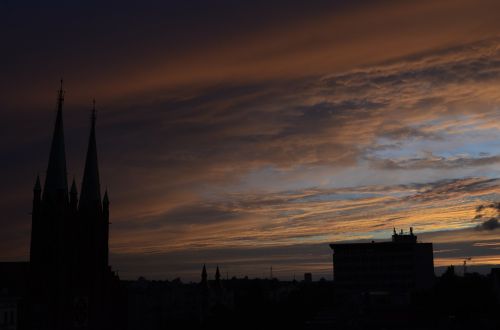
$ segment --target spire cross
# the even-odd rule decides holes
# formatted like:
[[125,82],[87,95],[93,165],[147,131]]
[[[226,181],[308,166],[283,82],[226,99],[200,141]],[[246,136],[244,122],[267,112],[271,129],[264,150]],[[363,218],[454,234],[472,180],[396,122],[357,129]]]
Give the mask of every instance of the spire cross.
[[96,119],[96,107],[95,109],[96,102],[94,97],[93,102],[93,106],[91,118],[92,119],[92,123],[95,123]]
[[63,79],[61,77],[60,84],[60,88],[58,92],[58,109],[62,108],[62,106],[64,99],[63,83]]
[[101,195],[100,191],[99,174],[97,159],[97,155],[95,135],[96,113],[95,104],[95,100],[93,100],[93,106],[90,119],[91,119],[90,133],[86,159],[85,164],[80,197],[79,209],[91,208],[96,206],[100,209],[102,205]]

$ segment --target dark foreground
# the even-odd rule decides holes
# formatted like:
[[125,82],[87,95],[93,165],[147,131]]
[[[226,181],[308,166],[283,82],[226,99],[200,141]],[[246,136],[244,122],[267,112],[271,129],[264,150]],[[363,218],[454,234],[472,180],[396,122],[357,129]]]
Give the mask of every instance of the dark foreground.
[[[233,279],[192,283],[183,283],[179,280],[169,281],[149,281],[143,278],[136,281],[121,281],[123,297],[120,308],[121,318],[114,328],[136,330],[183,329],[467,329],[500,329],[500,273],[496,268],[490,275],[469,274],[460,277],[449,271],[437,279],[431,289],[413,293],[375,291],[355,292],[343,290],[330,281],[283,281],[264,279]],[[24,288],[22,275],[11,279],[6,271],[0,273],[0,329],[24,329],[22,316]]]
[[262,280],[236,279],[208,282],[208,288],[200,287],[200,284],[183,284],[178,281],[148,281],[143,279],[124,283],[128,293],[128,321],[129,329],[179,329],[186,328],[209,329],[409,329],[500,329],[498,277],[473,274],[461,277],[449,273],[437,279],[432,289],[407,295],[398,293],[389,294],[384,292],[361,293],[343,292],[331,281],[307,282],[281,282],[277,280]]

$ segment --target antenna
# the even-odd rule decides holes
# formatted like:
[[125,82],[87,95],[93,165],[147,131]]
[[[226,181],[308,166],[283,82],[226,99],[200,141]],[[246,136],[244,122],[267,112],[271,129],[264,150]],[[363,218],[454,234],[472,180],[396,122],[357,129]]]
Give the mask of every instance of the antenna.
[[466,257],[463,262],[463,276],[465,277],[467,269],[467,261],[469,261],[473,259],[470,257]]

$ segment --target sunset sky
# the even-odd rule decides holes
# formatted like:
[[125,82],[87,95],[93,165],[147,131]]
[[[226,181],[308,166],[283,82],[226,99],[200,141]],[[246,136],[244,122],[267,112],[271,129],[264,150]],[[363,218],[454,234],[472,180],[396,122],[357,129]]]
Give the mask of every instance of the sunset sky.
[[1,136],[0,261],[28,260],[32,188],[38,172],[44,180],[55,116],[56,93],[62,76],[66,92],[64,118],[69,181],[74,177],[80,189],[93,97],[97,103],[97,138],[102,189],[108,188],[111,204],[110,261],[122,278],[184,279],[197,280],[204,262],[213,273],[217,264],[230,276],[266,277],[271,266],[276,277],[286,279],[311,271],[314,277],[332,278],[331,251],[327,243],[354,240],[381,240],[390,238],[393,228],[408,230],[411,225],[421,241],[434,243],[435,266],[460,265],[465,257],[471,257],[470,266],[500,265],[500,226],[497,219],[500,203],[500,2],[483,0],[416,1],[179,0],[173,1],[87,1],[80,6],[68,1],[0,1],[0,76]]

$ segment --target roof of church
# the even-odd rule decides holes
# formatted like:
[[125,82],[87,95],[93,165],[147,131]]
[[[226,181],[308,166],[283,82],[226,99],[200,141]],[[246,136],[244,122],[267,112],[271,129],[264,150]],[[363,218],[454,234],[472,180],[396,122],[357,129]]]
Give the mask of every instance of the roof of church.
[[96,113],[95,110],[95,100],[91,118],[91,127],[87,152],[82,184],[79,208],[81,209],[101,203],[100,185],[97,155],[97,150],[95,134]]
[[43,195],[45,199],[50,196],[59,196],[61,192],[65,198],[68,193],[67,174],[64,138],[63,123],[62,110],[64,99],[64,92],[62,89],[62,79],[61,82],[61,87],[58,93],[57,114],[50,152],[49,161],[46,175]]

